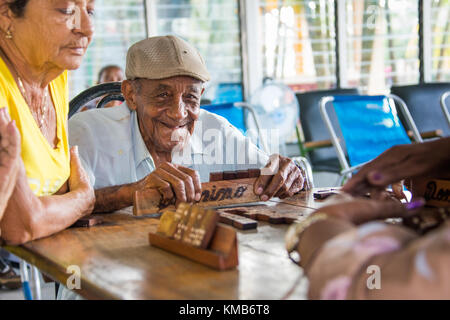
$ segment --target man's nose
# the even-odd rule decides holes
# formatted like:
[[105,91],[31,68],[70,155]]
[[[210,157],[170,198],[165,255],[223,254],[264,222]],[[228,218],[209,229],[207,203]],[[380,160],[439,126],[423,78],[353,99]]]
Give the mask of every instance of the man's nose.
[[176,98],[171,107],[168,115],[169,117],[175,120],[180,120],[185,119],[188,115],[186,105],[183,100],[182,97],[177,97],[179,98]]

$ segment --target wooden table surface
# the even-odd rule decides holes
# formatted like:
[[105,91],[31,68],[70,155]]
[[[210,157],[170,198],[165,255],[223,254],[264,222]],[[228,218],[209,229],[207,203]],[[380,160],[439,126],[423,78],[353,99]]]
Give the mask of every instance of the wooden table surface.
[[[249,231],[238,231],[239,266],[235,269],[221,272],[149,245],[148,234],[155,231],[159,220],[146,217],[133,217],[129,208],[112,214],[102,215],[106,223],[89,228],[72,228],[58,233],[50,237],[30,242],[22,246],[6,246],[7,250],[39,268],[43,273],[64,285],[71,274],[66,273],[68,267],[72,265],[79,266],[81,271],[81,289],[75,292],[88,299],[280,299],[291,289],[294,289],[288,299],[306,299],[306,282],[302,269],[289,260],[284,245],[284,236],[288,225],[272,225],[259,221],[257,230]],[[288,201],[274,200],[265,205],[260,205],[261,210],[275,210],[279,212],[298,212],[300,219],[308,215],[316,208],[320,207],[321,202],[313,200],[312,192],[305,192]]]

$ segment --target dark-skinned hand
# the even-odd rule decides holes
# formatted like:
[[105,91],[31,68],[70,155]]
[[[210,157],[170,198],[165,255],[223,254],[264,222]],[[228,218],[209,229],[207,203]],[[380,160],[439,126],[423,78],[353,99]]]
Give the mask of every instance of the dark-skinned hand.
[[254,193],[259,196],[262,201],[266,201],[273,197],[278,197],[282,199],[290,197],[304,189],[308,184],[306,180],[307,179],[304,171],[299,168],[292,159],[276,154],[271,156],[269,161],[265,167],[261,171],[260,177],[255,181],[254,188]]

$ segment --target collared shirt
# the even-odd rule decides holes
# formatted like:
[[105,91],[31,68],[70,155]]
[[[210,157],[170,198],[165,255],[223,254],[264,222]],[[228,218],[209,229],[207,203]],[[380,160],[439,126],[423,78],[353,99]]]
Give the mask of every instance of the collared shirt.
[[[71,146],[78,145],[80,157],[83,165],[89,176],[91,182],[95,189],[136,182],[144,178],[156,168],[151,155],[147,148],[138,126],[137,112],[131,111],[125,103],[117,107],[91,110],[74,115],[69,121],[69,140]],[[198,171],[202,182],[209,181],[210,172],[243,170],[251,168],[262,168],[269,160],[268,155],[261,151],[247,138],[224,118],[209,112],[201,110],[192,135],[181,150],[175,150],[172,154],[172,162]]]

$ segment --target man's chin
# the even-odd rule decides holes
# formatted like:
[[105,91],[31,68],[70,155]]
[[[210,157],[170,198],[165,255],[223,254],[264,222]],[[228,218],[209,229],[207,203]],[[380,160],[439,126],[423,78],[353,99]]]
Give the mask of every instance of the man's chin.
[[170,153],[182,151],[186,144],[186,142],[184,141],[178,142],[174,141],[176,142],[164,143],[166,144],[160,144],[157,149],[159,152]]
[[187,126],[186,126],[172,130],[171,134],[170,135],[170,140],[171,142],[175,142],[176,144],[181,143],[189,139],[190,133]]

